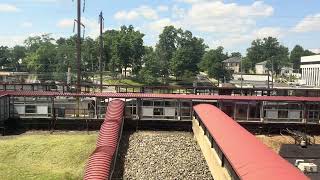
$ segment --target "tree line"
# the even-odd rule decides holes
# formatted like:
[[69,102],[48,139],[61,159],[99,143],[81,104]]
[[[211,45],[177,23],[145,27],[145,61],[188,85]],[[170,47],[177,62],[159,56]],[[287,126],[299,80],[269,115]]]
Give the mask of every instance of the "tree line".
[[[210,50],[202,38],[196,37],[190,31],[172,26],[166,26],[163,30],[155,47],[145,46],[143,40],[144,34],[137,30],[131,26],[123,26],[118,30],[108,30],[103,33],[103,51],[102,66],[104,71],[109,71],[113,77],[117,77],[124,69],[125,73],[130,67],[135,78],[147,84],[155,84],[160,83],[167,84],[171,79],[178,80],[192,79],[201,71],[206,72],[208,76],[220,80],[228,80],[232,77],[230,71],[223,66],[223,61],[231,57],[237,57],[242,58],[242,65],[243,71],[247,73],[254,72],[255,64],[263,61],[267,61],[267,67],[270,68],[272,63],[275,73],[279,74],[282,67],[292,64],[294,69],[300,69],[300,56],[314,55],[311,51],[304,49],[301,45],[296,45],[291,52],[274,37],[268,37],[261,39],[257,39],[252,42],[244,57],[238,52],[227,53],[222,46]],[[76,73],[75,52],[76,35],[66,38],[53,39],[49,33],[41,36],[28,37],[25,41],[23,46],[18,45],[11,48],[4,46],[0,46],[0,67],[4,68],[11,71],[25,71],[38,74],[43,74],[42,79],[60,80],[65,81],[68,68]],[[82,56],[81,63],[83,79],[87,79],[91,76],[98,73],[99,67],[99,38],[95,39],[88,37],[82,40]]]

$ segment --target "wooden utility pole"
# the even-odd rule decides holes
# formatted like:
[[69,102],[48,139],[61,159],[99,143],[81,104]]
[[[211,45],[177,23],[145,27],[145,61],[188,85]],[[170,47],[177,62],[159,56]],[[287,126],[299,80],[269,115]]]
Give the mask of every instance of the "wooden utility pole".
[[103,38],[102,36],[103,32],[103,28],[104,20],[102,10],[99,16],[100,30],[100,53],[99,64],[100,80],[100,92],[102,92],[103,86],[102,68],[102,64],[103,52]]
[[81,0],[77,0],[77,35],[76,52],[77,56],[76,60],[77,68],[77,93],[81,93],[81,88],[80,84],[81,78]]

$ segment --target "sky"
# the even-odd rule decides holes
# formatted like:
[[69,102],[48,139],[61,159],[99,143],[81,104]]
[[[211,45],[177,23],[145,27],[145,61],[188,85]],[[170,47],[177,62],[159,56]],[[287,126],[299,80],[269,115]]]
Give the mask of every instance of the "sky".
[[[135,0],[86,0],[85,5],[85,10],[83,14],[83,23],[86,27],[85,36],[96,38],[99,34],[98,14],[103,11],[105,22],[105,30],[112,29],[119,29],[121,25],[132,25],[145,34],[144,41],[146,45],[155,46],[158,40],[158,36],[165,25],[173,25],[192,32],[196,36],[204,39],[206,44],[211,48],[222,46],[229,52],[234,52],[238,51],[244,54],[254,39],[270,36],[277,37],[281,43],[291,49],[297,44],[301,45],[305,48],[320,52],[320,0],[265,0],[263,1],[251,0]],[[1,24],[0,33],[0,45],[13,46],[19,44],[23,44],[24,39],[30,36],[40,35],[46,33],[51,33],[54,38],[63,37],[68,37],[73,35],[73,23],[76,16],[76,3],[71,0],[0,0],[0,20]]]

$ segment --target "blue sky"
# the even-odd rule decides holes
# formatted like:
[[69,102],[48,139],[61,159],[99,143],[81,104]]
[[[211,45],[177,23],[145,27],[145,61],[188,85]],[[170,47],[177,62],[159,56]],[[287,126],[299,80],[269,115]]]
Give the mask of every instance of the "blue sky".
[[[86,0],[86,8],[83,21],[86,26],[86,35],[95,38],[98,34],[98,15],[100,11],[104,12],[106,29],[117,29],[123,24],[127,25],[131,24],[145,34],[144,40],[146,44],[154,46],[158,39],[159,34],[165,25],[173,25],[186,29],[191,30],[193,34],[204,39],[206,43],[212,48],[222,45],[228,52],[237,51],[244,53],[254,39],[269,36],[278,37],[283,44],[291,48],[297,43],[308,49],[320,49],[320,4],[319,0],[267,0],[263,1],[245,0],[155,0],[137,0],[133,1],[115,0]],[[76,16],[76,3],[71,0],[0,0],[0,19],[1,23],[0,34],[0,45],[5,45],[12,46],[16,44],[21,44],[25,38],[31,35],[39,35],[45,33],[52,33],[52,37],[67,37],[73,35],[73,20]]]

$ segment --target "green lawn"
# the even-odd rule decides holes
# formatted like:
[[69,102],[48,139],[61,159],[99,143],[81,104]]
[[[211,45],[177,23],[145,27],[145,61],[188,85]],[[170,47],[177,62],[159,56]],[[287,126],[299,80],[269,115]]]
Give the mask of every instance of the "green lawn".
[[14,180],[21,179],[37,179],[42,180],[50,179],[54,180],[75,179],[82,179],[84,168],[89,156],[94,150],[98,133],[91,131],[89,135],[84,132],[58,132],[50,135],[48,132],[33,132],[15,136],[0,137],[0,179],[5,180],[10,179]]
[[124,85],[131,86],[129,85],[134,86],[140,86],[144,85],[143,83],[135,81],[131,79],[110,79],[106,80],[103,82],[109,85]]

